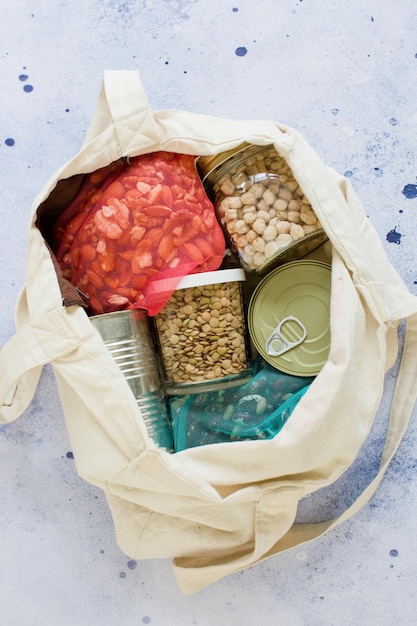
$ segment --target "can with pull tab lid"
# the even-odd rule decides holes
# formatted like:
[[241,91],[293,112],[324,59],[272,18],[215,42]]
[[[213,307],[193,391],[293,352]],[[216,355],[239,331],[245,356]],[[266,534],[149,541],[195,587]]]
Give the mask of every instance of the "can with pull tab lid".
[[286,264],[274,270],[261,280],[252,295],[248,309],[248,330],[255,348],[265,361],[282,372],[298,376],[314,376],[318,374],[328,358],[330,346],[330,312],[331,266],[323,262],[310,260],[301,260]]

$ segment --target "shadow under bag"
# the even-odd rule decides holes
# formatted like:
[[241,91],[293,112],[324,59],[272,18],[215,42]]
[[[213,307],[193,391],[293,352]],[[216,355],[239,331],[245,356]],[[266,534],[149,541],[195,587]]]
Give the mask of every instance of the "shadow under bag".
[[[80,152],[62,167],[43,188],[32,206],[25,287],[16,304],[16,333],[0,350],[0,421],[6,424],[25,412],[36,390],[43,366],[50,363],[54,370],[78,474],[105,492],[113,517],[117,542],[125,554],[134,559],[171,558],[178,583],[184,593],[193,593],[227,575],[318,537],[359,510],[373,495],[406,430],[417,391],[417,299],[407,289],[385,255],[383,247],[348,180],[324,164],[298,131],[273,121],[237,121],[178,111],[151,111],[137,72],[131,71],[107,71],[88,134]],[[331,343],[328,361],[300,399],[281,431],[274,438],[217,443],[193,447],[171,454],[157,447],[146,431],[144,420],[127,382],[86,314],[82,297],[63,276],[47,242],[48,223],[56,219],[54,207],[65,205],[83,176],[120,160],[157,151],[206,156],[235,148],[243,142],[258,145],[272,145],[287,162],[325,230],[331,246],[332,266],[330,314]],[[398,327],[400,320],[406,320],[403,348],[385,444],[378,474],[340,518],[316,524],[294,524],[298,503],[304,497],[335,482],[353,463],[371,428],[384,387],[385,374],[396,360],[398,349]]]

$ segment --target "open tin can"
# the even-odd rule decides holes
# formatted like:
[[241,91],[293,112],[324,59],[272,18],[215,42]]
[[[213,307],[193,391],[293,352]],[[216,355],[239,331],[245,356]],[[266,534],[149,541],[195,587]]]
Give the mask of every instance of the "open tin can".
[[169,418],[161,381],[158,362],[150,329],[146,311],[137,309],[102,314],[90,317],[91,322],[102,338],[111,355],[126,379],[135,397],[142,414],[149,435],[159,447],[171,452],[173,448],[173,443],[169,423]]

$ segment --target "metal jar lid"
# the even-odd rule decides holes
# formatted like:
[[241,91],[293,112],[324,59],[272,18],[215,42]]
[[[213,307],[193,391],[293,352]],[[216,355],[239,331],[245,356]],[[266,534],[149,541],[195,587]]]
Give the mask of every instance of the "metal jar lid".
[[[246,153],[248,149],[264,150],[265,146],[258,146],[247,143],[243,143],[232,149],[211,155],[207,155],[199,156],[196,160],[196,165],[203,182],[220,166],[226,164],[229,159],[236,157],[239,153],[243,153],[241,158],[246,158]],[[233,166],[237,165],[237,162],[233,159]]]

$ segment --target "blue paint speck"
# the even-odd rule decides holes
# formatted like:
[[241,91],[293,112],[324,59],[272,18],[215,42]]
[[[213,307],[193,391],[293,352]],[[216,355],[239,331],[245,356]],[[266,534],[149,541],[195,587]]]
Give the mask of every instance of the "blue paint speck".
[[233,7],[232,11],[234,12],[238,12],[239,9],[237,7]]
[[390,123],[392,126],[396,126],[398,123],[398,122],[397,118],[394,117],[390,119]]
[[119,573],[119,578],[123,579],[126,578],[126,573],[122,571],[122,572]]
[[394,243],[398,245],[400,245],[402,235],[395,230],[395,228],[393,229],[387,233],[386,240],[390,243]]
[[33,91],[33,86],[29,84],[25,84],[27,85],[24,85],[23,90],[27,93],[29,93]]
[[18,78],[19,78],[20,81],[25,82],[27,79],[28,81],[29,76],[26,74],[20,74]]
[[375,167],[374,170],[376,176],[381,177],[383,176],[383,170],[381,168],[377,167]]
[[66,453],[66,458],[70,459],[74,459],[74,457],[73,452],[70,451]]
[[344,176],[347,178],[352,178],[353,176],[353,171],[351,170],[347,170],[346,172],[345,170]]
[[148,616],[144,616],[142,619],[142,623],[147,624],[149,624],[151,622],[151,618]]
[[4,143],[6,143],[4,144],[10,147],[13,147],[15,144],[15,140],[12,138],[7,138]]
[[129,560],[127,564],[128,569],[132,570],[136,569],[137,565],[137,564],[136,560]]
[[417,197],[417,184],[407,184],[402,191],[403,195],[408,199],[413,199]]
[[398,554],[398,550],[394,549],[390,550],[390,553],[389,553],[391,557],[397,557],[399,553]]
[[235,53],[238,56],[242,57],[246,55],[247,53],[248,52],[246,47],[243,46],[241,47],[236,48]]

